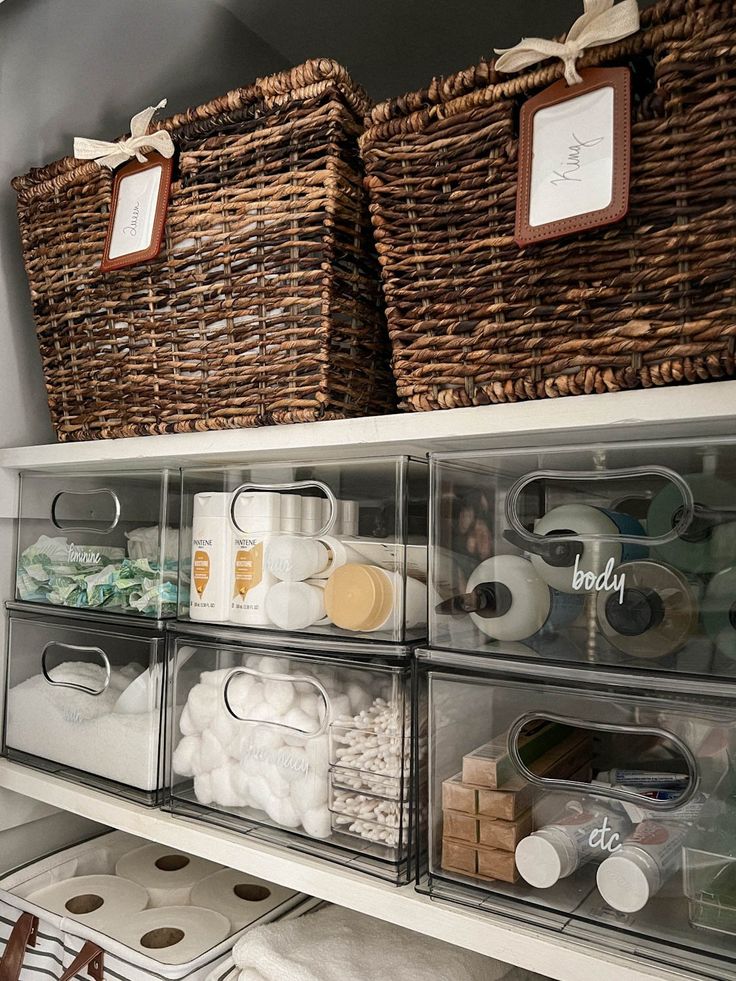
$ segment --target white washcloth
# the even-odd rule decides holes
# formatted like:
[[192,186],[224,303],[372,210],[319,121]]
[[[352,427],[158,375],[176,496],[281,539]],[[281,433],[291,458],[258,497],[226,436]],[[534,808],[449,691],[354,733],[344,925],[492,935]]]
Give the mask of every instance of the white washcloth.
[[[237,981],[380,981],[496,981],[500,981],[516,969],[504,963],[340,907],[331,907],[298,919],[278,922],[250,931],[234,947],[233,958],[240,971]],[[534,977],[516,972],[514,980]]]

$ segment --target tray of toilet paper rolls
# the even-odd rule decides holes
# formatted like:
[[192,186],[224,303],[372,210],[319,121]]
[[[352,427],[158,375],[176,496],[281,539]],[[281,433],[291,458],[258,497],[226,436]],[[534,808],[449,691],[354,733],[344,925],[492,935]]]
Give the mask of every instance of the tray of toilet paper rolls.
[[152,978],[203,981],[220,968],[226,968],[233,945],[251,927],[287,916],[301,915],[320,903],[303,894],[162,845],[148,842],[121,832],[111,832],[39,859],[0,878],[0,980],[5,981],[30,981],[42,975],[62,981],[83,978],[141,981]]

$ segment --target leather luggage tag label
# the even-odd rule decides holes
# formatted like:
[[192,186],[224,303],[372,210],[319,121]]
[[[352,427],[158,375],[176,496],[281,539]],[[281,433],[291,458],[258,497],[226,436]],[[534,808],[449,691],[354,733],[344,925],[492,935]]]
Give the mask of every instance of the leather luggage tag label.
[[170,194],[173,168],[173,160],[152,151],[145,162],[135,160],[121,167],[115,174],[113,186],[109,223],[101,267],[102,272],[112,271],[147,262],[155,258],[162,248],[166,216]]
[[520,121],[519,162],[515,241],[522,247],[619,222],[627,214],[629,205],[631,126],[631,84],[629,68],[582,69],[582,82],[571,86],[561,79],[522,105]]

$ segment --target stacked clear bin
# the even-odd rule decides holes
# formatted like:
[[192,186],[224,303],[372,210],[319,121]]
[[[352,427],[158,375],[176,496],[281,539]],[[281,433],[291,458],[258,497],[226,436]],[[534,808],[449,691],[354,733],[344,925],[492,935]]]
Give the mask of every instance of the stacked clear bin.
[[430,650],[419,653],[429,695],[429,878],[419,886],[434,895],[518,916],[585,941],[591,940],[717,979],[736,978],[736,848],[736,800],[733,776],[736,736],[736,439],[618,443],[444,454],[431,458],[432,510],[429,596]]
[[184,470],[182,490],[182,575],[190,577],[180,590],[179,619],[230,625],[238,629],[282,631],[298,637],[319,636],[402,645],[426,637],[427,495],[427,465],[403,456],[383,459],[303,464],[264,464],[243,468]]
[[395,882],[408,881],[412,816],[410,786],[410,662],[387,645],[345,645],[341,652],[335,645],[314,637],[307,650],[284,646],[274,634],[228,630],[215,635],[211,628],[193,625],[171,633],[173,659],[170,805],[173,812],[191,816],[358,868]]
[[23,473],[21,477],[15,604],[8,604],[9,624],[3,750],[8,757],[152,806],[159,802],[164,788],[165,618],[175,617],[178,597],[178,476],[165,471],[130,473]]

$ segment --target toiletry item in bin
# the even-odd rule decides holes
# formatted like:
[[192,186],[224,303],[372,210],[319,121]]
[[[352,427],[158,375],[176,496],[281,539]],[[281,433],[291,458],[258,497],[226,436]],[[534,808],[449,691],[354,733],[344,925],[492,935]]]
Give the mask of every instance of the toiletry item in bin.
[[686,773],[677,773],[665,771],[658,772],[646,770],[614,768],[607,771],[602,771],[597,774],[596,781],[612,786],[665,789],[674,789],[682,792],[688,785],[691,777]]
[[549,888],[570,875],[583,865],[596,858],[604,859],[613,851],[620,848],[620,843],[630,828],[630,823],[625,815],[620,811],[605,808],[596,802],[574,801],[569,802],[563,815],[553,823],[545,826],[521,841],[516,849],[515,856],[519,872],[526,882],[536,888]]
[[302,499],[300,495],[291,493],[284,493],[280,495],[280,530],[282,534],[290,535],[295,534],[300,534],[302,527]]
[[301,500],[301,534],[305,536],[316,536],[320,531],[324,524],[322,514],[322,504],[323,498],[304,495]]
[[343,500],[338,502],[338,534],[343,538],[353,538],[358,536],[359,532],[359,502],[354,500]]
[[307,581],[291,582],[277,582],[269,590],[266,597],[265,610],[270,622],[280,629],[292,631],[304,630],[316,624],[330,624],[329,618],[326,616],[324,595],[326,580],[312,579]]
[[736,566],[731,566],[713,576],[706,589],[702,603],[701,618],[707,634],[713,641],[718,652],[726,658],[731,659],[736,658]]
[[54,882],[28,895],[27,901],[59,916],[69,918],[97,930],[108,932],[128,917],[145,909],[149,902],[149,897],[145,888],[137,883],[111,874],[92,874],[72,877]]
[[[362,563],[348,563],[335,570],[328,580],[325,592],[325,603],[327,615],[333,624],[343,629],[359,632],[376,632],[382,630],[393,630],[400,626],[398,621],[404,582],[400,574]],[[426,624],[426,584],[410,577],[405,578],[404,619],[407,630]]]
[[231,495],[227,493],[198,493],[193,498],[193,511],[191,559],[191,589],[189,605],[190,619],[214,622],[228,621],[231,599],[230,588],[231,530],[229,515]]
[[[657,557],[678,569],[693,573],[715,573],[731,565],[736,554],[736,485],[707,474],[692,474],[684,477],[694,497],[694,516],[688,527],[675,540],[655,547]],[[649,537],[659,537],[672,532],[682,514],[683,502],[682,494],[676,485],[669,483],[652,499],[646,519]]]
[[182,905],[147,909],[126,918],[120,925],[118,937],[121,942],[134,951],[165,964],[183,964],[199,957],[227,938],[231,931],[230,922],[225,916],[210,909]]
[[281,517],[281,495],[275,492],[259,491],[247,491],[238,496],[232,509],[233,529],[230,573],[231,597],[230,620],[236,623],[253,626],[268,626],[269,622],[265,607],[267,592],[276,581],[266,562],[266,555],[271,538],[279,532]]
[[681,866],[682,847],[689,830],[688,822],[669,821],[653,819],[640,823],[617,851],[603,862],[597,872],[597,883],[598,889],[605,902],[614,909],[624,913],[636,913],[645,907],[649,900]]
[[530,561],[520,556],[512,555],[498,555],[484,561],[474,570],[467,583],[467,593],[463,596],[457,596],[440,604],[437,613],[455,615],[469,614],[474,624],[487,636],[500,641],[517,641],[530,638],[545,627],[555,629],[572,623],[583,609],[583,596],[566,594],[552,590],[538,574]]
[[615,588],[599,593],[596,600],[596,611],[601,632],[613,646],[624,653],[636,658],[658,658],[674,653],[685,645],[696,629],[698,616],[698,587],[677,570],[652,561],[638,561],[620,565],[616,571],[617,578],[623,577],[623,588]]
[[189,904],[192,889],[201,880],[219,870],[221,866],[162,844],[152,843],[132,850],[119,858],[115,867],[115,875],[143,886],[149,894],[151,907],[185,906]]
[[[595,586],[586,587],[584,576],[588,578],[588,582],[604,573],[607,567],[613,568],[622,562],[644,557],[647,553],[645,532],[641,524],[629,515],[583,504],[570,504],[556,507],[534,523],[534,539],[519,536],[513,531],[505,531],[503,536],[513,544],[530,553],[531,562],[539,576],[551,587],[563,593],[590,592]],[[621,542],[616,540],[621,535],[642,537],[642,545]],[[602,536],[599,541],[581,541],[575,535],[591,535]],[[570,542],[553,542],[544,539],[553,536],[569,536]]]
[[338,568],[348,563],[364,562],[365,558],[353,548],[332,537],[324,537],[319,539],[280,535],[270,539],[267,545],[265,560],[268,571],[276,579],[286,582],[297,582],[309,579],[326,579]]

